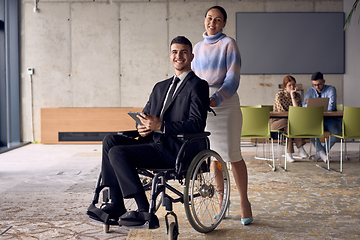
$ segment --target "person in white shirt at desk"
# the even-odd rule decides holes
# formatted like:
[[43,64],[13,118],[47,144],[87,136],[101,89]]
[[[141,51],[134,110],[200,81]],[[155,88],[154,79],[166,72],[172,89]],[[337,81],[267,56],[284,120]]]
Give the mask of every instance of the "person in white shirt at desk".
[[[329,98],[329,102],[327,111],[337,111],[336,105],[337,107],[336,98],[337,100],[336,87],[329,85],[325,85],[325,80],[321,72],[316,72],[312,75],[311,79],[313,87],[307,90],[303,103],[303,107],[307,107],[307,102],[308,98]],[[324,119],[324,130],[329,131],[333,134],[341,134],[341,120],[337,118],[333,118],[329,119]],[[317,148],[318,156],[326,163],[326,148],[321,144],[319,139],[316,139],[317,143]],[[334,145],[337,140],[337,138],[333,136],[329,136],[328,143],[329,149]],[[315,139],[312,138],[311,141],[315,147]]]

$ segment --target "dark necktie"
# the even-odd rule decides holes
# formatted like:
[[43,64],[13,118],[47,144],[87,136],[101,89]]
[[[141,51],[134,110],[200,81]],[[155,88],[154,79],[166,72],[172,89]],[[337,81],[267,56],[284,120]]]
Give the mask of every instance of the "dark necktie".
[[174,93],[178,83],[180,80],[177,76],[174,80],[173,84],[170,90],[169,91],[168,96],[165,103],[162,111],[160,117],[161,121],[163,118],[164,112],[165,110],[170,104],[172,102],[173,96]]
[[321,92],[318,92],[318,97],[321,98]]

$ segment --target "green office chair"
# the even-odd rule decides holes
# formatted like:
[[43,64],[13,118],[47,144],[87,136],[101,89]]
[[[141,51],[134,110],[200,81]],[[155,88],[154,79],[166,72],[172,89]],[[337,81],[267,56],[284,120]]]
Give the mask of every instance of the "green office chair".
[[[281,159],[280,144],[281,143],[283,143],[283,137],[282,133],[285,131],[282,129],[278,129],[276,130],[271,130],[271,132],[277,133],[277,147],[278,157],[279,161]],[[273,112],[273,105],[261,105],[262,108],[268,108],[270,113],[272,110]]]
[[[286,137],[285,152],[285,159],[284,168],[286,171],[287,165],[287,144],[288,138],[324,138],[323,113],[323,107],[296,107],[290,106],[288,116],[288,133],[282,134]],[[327,159],[328,169],[330,169],[328,156],[327,154]],[[317,159],[317,152],[314,158]],[[326,149],[327,153],[327,145],[325,143]],[[326,143],[326,138],[324,142]]]
[[[248,105],[246,106],[241,106],[241,108],[261,108],[261,105]],[[254,146],[257,147],[257,142],[256,143],[255,141]]]
[[[342,172],[343,168],[343,139],[346,145],[346,139],[360,139],[360,123],[359,125],[360,117],[360,108],[358,107],[350,107],[346,106],[345,105],[344,110],[342,125],[342,133],[340,134],[330,134],[341,139],[341,146],[340,167],[340,172]],[[359,144],[359,162],[360,160],[360,142]]]
[[[271,138],[270,129],[270,111],[266,108],[257,108],[241,107],[243,118],[241,137],[244,138],[267,139],[271,139],[271,148],[273,165],[269,164],[273,171],[276,171],[275,163],[273,143],[273,139]],[[257,154],[257,147],[256,149],[256,156]],[[267,160],[268,158],[264,158]]]
[[337,111],[343,111],[344,109],[344,108],[343,104],[337,104]]

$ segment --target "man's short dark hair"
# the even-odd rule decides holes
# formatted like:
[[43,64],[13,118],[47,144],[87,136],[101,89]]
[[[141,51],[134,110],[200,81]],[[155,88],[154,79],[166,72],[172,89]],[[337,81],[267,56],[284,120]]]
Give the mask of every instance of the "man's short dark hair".
[[319,80],[323,80],[324,78],[323,79],[323,74],[320,72],[316,72],[312,75],[311,80],[314,81]]
[[171,45],[176,44],[182,44],[190,46],[190,52],[192,52],[192,44],[186,37],[182,36],[178,36],[176,37],[171,41],[170,48],[171,46]]

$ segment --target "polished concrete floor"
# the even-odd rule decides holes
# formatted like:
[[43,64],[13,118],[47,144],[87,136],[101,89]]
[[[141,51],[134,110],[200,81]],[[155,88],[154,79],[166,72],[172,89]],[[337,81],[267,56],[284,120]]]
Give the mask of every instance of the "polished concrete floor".
[[[333,170],[329,171],[322,168],[326,164],[318,162],[319,168],[313,161],[305,160],[288,164],[288,172],[279,168],[275,172],[271,170],[266,161],[254,159],[255,147],[243,147],[242,151],[247,164],[249,176],[249,198],[252,204],[254,222],[246,227],[240,224],[239,196],[232,180],[230,213],[213,232],[206,234],[197,233],[187,222],[182,204],[175,204],[175,211],[179,217],[180,231],[179,239],[360,239],[360,163],[358,159],[359,143],[348,143],[349,162],[345,160],[343,174]],[[0,239],[158,239],[167,239],[164,218],[165,211],[160,209],[158,215],[161,227],[155,230],[130,230],[111,228],[110,233],[104,233],[102,226],[87,219],[84,214],[93,196],[93,188],[100,170],[101,152],[101,145],[53,145],[32,144],[0,154]],[[339,143],[332,148],[331,169],[339,170]],[[308,151],[309,144],[305,147]]]

